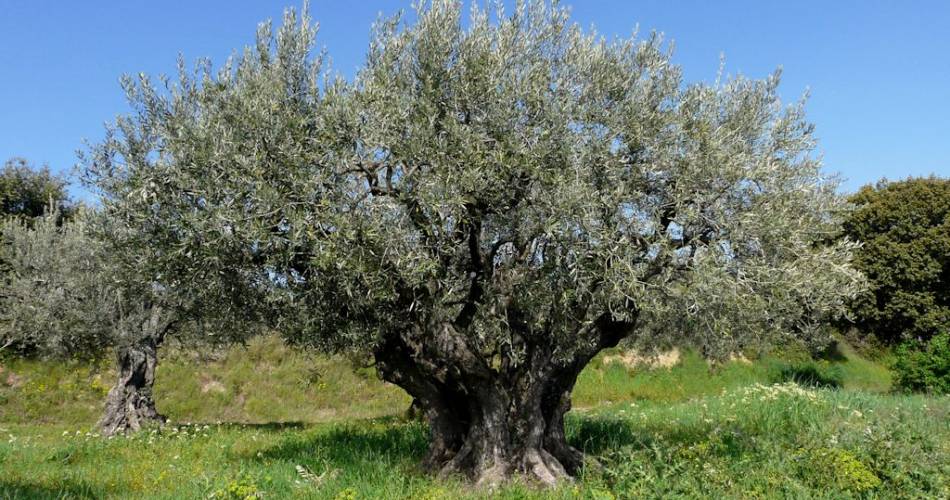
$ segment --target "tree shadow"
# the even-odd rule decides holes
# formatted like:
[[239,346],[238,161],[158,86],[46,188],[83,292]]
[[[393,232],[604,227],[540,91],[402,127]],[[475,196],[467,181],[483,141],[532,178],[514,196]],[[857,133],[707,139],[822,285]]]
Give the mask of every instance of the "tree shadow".
[[61,481],[59,486],[49,486],[16,480],[0,479],[0,498],[8,500],[31,499],[93,499],[104,498],[107,492],[83,482]]
[[815,355],[815,358],[832,362],[843,362],[849,359],[842,349],[838,340],[833,340],[830,344]]
[[189,424],[191,426],[200,426],[207,425],[213,428],[232,429],[238,429],[258,430],[268,432],[277,432],[285,430],[299,430],[313,425],[312,423],[308,423],[301,421],[287,421],[283,422],[246,423],[242,422],[227,422],[205,423],[198,422]]
[[359,468],[369,465],[374,467],[385,466],[393,466],[420,461],[428,445],[427,427],[419,422],[407,422],[392,418],[355,421],[319,428],[312,434],[290,438],[268,449],[263,450],[256,458],[260,460],[280,460],[295,463],[312,463],[316,461],[324,461],[331,467],[343,469]]
[[772,377],[773,382],[779,383],[788,382],[794,382],[798,385],[819,388],[839,389],[843,384],[843,374],[841,368],[837,365],[829,363],[813,362],[809,362],[786,365],[780,365]]
[[647,434],[640,432],[624,420],[608,418],[585,416],[569,416],[566,423],[566,432],[569,443],[573,446],[587,454],[600,454],[607,450],[619,448],[638,443],[642,443],[651,437]]
[[[687,447],[703,443],[708,445],[713,434],[709,428],[689,424],[675,425],[654,422],[638,425],[627,419],[578,415],[568,419],[566,430],[569,442],[584,453],[595,457],[631,447],[643,449],[651,449],[658,445],[665,447]],[[739,456],[754,447],[754,437],[737,433],[724,432],[715,435],[714,453],[721,456]]]

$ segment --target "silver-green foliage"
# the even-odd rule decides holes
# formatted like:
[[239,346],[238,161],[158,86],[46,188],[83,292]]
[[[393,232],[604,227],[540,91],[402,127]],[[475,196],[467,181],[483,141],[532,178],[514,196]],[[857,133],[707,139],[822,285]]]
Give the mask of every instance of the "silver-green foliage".
[[1,230],[3,240],[0,254],[7,267],[0,293],[0,345],[21,347],[42,354],[58,356],[96,356],[113,344],[115,339],[113,324],[116,311],[116,289],[110,282],[100,243],[90,236],[88,214],[80,210],[72,221],[58,224],[59,214],[55,211],[29,221],[17,218],[5,220]]
[[134,112],[121,118],[84,160],[91,178],[103,192],[105,210],[124,226],[115,233],[119,246],[136,255],[142,272],[165,276],[200,295],[238,305],[247,290],[266,291],[268,311],[295,340],[329,349],[367,349],[397,331],[427,336],[450,324],[483,359],[521,359],[526,335],[552,347],[564,361],[591,342],[598,318],[647,324],[634,337],[645,345],[667,340],[694,343],[713,356],[777,335],[810,335],[820,319],[837,312],[859,286],[859,275],[849,266],[851,243],[820,244],[834,233],[839,213],[845,208],[813,152],[815,142],[801,102],[785,107],[777,97],[778,73],[763,80],[720,78],[713,84],[686,84],[661,37],[605,39],[570,23],[566,10],[540,2],[519,2],[513,13],[475,9],[465,23],[460,2],[438,0],[418,9],[418,21],[406,25],[398,17],[376,23],[366,61],[353,81],[327,76],[313,50],[316,32],[308,17],[288,13],[276,35],[263,23],[256,43],[215,71],[207,61],[158,87],[146,76],[124,81]]
[[[180,331],[186,317],[178,310],[182,300],[155,281],[138,279],[128,274],[118,265],[121,261],[107,246],[100,236],[112,226],[97,212],[84,208],[75,212],[70,220],[64,222],[59,212],[55,210],[34,219],[13,218],[4,220],[1,229],[0,259],[5,265],[4,281],[0,285],[0,346],[13,347],[45,356],[80,358],[98,357],[117,347],[125,347],[142,342],[144,337],[156,335],[148,327],[154,323],[163,325],[162,335],[174,325]],[[193,335],[194,327],[183,331]]]

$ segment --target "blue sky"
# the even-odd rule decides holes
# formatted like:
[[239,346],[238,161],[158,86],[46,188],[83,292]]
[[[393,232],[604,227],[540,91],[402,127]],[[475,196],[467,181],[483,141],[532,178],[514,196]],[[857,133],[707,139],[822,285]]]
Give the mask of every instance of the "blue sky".
[[[809,117],[816,125],[826,170],[843,174],[847,192],[879,179],[934,174],[950,177],[950,1],[799,1],[783,3],[767,1],[574,0],[570,4],[576,21],[609,36],[627,36],[638,23],[642,31],[657,30],[676,42],[675,61],[683,66],[687,81],[713,80],[723,53],[726,59],[726,71],[759,78],[783,66],[782,96],[788,101],[797,99],[806,88],[810,89]],[[219,64],[234,50],[252,42],[257,22],[269,18],[278,20],[285,5],[300,5],[292,0],[168,0],[157,2],[138,0],[79,2],[37,0],[0,0],[0,160],[19,155],[57,170],[70,170],[84,139],[99,140],[105,123],[127,110],[117,79],[124,73],[174,73],[176,57],[181,52],[188,61],[207,56]],[[311,13],[321,26],[318,44],[327,47],[336,69],[351,76],[365,54],[370,26],[380,12],[390,14],[409,6],[409,0],[351,1],[312,0]]]

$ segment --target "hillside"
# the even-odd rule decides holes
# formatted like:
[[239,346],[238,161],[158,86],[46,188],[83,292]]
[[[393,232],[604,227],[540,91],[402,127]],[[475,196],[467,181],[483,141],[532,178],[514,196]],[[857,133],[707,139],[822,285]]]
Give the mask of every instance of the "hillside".
[[[371,369],[355,369],[349,360],[314,356],[291,350],[269,337],[227,352],[210,362],[180,352],[161,365],[156,390],[160,409],[173,420],[172,425],[129,438],[104,439],[90,433],[112,373],[92,365],[4,361],[0,384],[0,498],[100,497],[109,494],[155,498],[287,498],[454,498],[477,495],[458,482],[432,479],[415,468],[426,444],[424,425],[402,418],[409,401],[401,391],[377,380]],[[811,497],[948,497],[950,491],[950,398],[890,395],[888,370],[843,346],[829,361],[810,362],[788,353],[751,362],[741,359],[714,368],[687,351],[670,367],[627,366],[614,352],[594,362],[583,374],[575,391],[575,408],[567,425],[571,441],[597,460],[577,483],[561,487],[552,495],[565,498],[628,498],[644,496]],[[499,494],[508,498],[549,497],[527,485],[511,485]]]

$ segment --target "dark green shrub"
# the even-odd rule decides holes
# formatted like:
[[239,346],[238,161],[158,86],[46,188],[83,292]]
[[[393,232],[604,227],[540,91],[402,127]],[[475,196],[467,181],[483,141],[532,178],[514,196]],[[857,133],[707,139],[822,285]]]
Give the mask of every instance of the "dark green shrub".
[[773,378],[774,382],[794,382],[803,386],[831,388],[838,388],[842,386],[843,382],[843,374],[840,367],[825,361],[808,361],[796,363],[779,365]]
[[0,217],[13,216],[23,217],[28,220],[43,215],[51,208],[59,210],[61,216],[67,216],[71,210],[66,185],[66,180],[61,176],[51,173],[48,167],[36,168],[23,158],[13,158],[6,161],[0,171]]
[[897,182],[882,181],[875,186],[866,186],[849,199],[856,207],[843,223],[843,234],[852,240],[861,242],[863,246],[855,253],[854,266],[865,274],[870,284],[868,290],[852,303],[855,325],[866,334],[873,334],[884,343],[895,345],[913,339],[926,340],[950,327],[950,259],[946,250],[950,247],[950,179],[932,177],[909,179]]
[[915,342],[905,343],[898,348],[896,353],[895,374],[895,384],[901,389],[906,391],[929,392],[941,394],[950,394],[950,331],[935,336],[926,344]]

